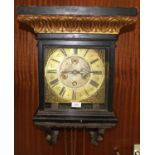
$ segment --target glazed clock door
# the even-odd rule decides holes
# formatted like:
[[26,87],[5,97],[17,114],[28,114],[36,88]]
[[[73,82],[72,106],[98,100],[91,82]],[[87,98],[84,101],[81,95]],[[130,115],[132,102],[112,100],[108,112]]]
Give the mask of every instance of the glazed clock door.
[[[106,74],[107,69],[105,63],[105,53],[104,49],[90,49],[84,48],[86,49],[78,48],[46,48],[45,51],[45,61],[44,59],[45,65],[45,101],[47,103],[70,103],[75,101],[85,103],[105,103],[105,83],[106,79],[105,79],[107,72]],[[96,98],[96,100],[93,99]]]

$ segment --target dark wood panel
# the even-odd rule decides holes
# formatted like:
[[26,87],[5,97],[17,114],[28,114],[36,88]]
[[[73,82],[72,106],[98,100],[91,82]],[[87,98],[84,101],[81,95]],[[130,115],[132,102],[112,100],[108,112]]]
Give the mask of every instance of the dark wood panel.
[[[140,51],[139,53],[139,19],[135,28],[131,31],[127,32],[123,30],[117,42],[116,55],[116,63],[114,94],[114,110],[119,120],[117,127],[106,131],[103,142],[97,147],[90,145],[88,133],[83,130],[77,131],[78,132],[72,131],[61,132],[58,145],[49,146],[45,140],[43,132],[34,126],[32,121],[32,117],[38,105],[39,98],[38,93],[37,52],[35,36],[32,31],[28,32],[20,28],[15,14],[15,155],[62,155],[66,154],[66,149],[68,153],[67,155],[73,154],[73,147],[76,143],[76,155],[80,155],[84,154],[91,155],[97,154],[98,155],[115,155],[113,149],[118,148],[121,155],[132,155],[133,143],[139,143],[139,60]],[[63,0],[65,1],[57,0],[40,0],[36,1],[32,0],[15,0],[15,5],[65,5],[86,6],[113,7],[137,7],[139,10],[139,0],[116,0],[118,1],[110,0]],[[72,139],[71,136],[75,137],[76,134],[78,139]],[[67,140],[67,146],[64,144]]]
[[99,15],[116,16],[135,16],[137,15],[137,10],[134,8],[123,8],[117,7],[113,8],[103,7],[93,7],[71,6],[43,6],[45,7],[39,6],[28,6],[30,7],[24,6],[20,6],[16,8],[17,12],[17,14],[28,15],[47,15],[53,15],[51,14],[58,15],[62,14],[65,15],[96,15],[101,16]]

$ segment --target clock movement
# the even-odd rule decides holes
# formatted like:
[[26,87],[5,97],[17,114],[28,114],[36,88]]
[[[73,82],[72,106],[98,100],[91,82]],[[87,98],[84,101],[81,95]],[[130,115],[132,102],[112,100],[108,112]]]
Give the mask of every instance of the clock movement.
[[32,28],[36,34],[36,38],[38,42],[38,63],[39,85],[39,103],[38,108],[33,118],[34,123],[38,126],[44,129],[47,135],[46,139],[50,143],[56,143],[59,132],[63,128],[86,128],[90,133],[92,143],[96,145],[102,140],[102,134],[104,133],[105,129],[113,127],[117,124],[117,119],[113,111],[112,105],[116,102],[113,97],[113,93],[115,60],[115,43],[121,28],[135,24],[136,20],[137,10],[134,8],[110,8],[88,7],[77,7],[65,6],[61,7],[33,6],[25,7],[27,6],[18,6],[17,8],[18,18],[19,22]]

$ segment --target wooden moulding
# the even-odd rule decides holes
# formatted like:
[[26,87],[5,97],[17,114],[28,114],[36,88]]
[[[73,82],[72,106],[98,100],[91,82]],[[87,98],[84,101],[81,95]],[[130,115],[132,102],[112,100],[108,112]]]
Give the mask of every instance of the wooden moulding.
[[92,7],[88,7],[66,6],[36,6],[27,6],[29,7],[23,6],[18,6],[17,9],[18,18],[19,22],[24,23],[28,25],[33,29],[35,33],[82,33],[103,34],[119,34],[120,30],[124,27],[136,23],[137,8],[114,8]]
[[83,33],[102,34],[119,34],[120,30],[124,27],[135,23],[136,21],[136,17],[130,16],[93,16],[69,15],[19,15],[18,18],[18,20],[22,23],[29,25],[33,29],[35,33]]

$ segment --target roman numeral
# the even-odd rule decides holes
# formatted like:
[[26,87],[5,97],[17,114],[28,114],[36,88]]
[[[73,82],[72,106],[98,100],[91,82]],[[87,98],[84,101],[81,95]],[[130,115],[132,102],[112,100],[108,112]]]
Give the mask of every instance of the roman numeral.
[[97,88],[99,85],[96,81],[92,80],[90,82],[91,85]]
[[51,59],[51,60],[56,62],[59,63],[61,62],[55,59]]
[[64,95],[66,90],[64,86],[59,93],[60,96],[63,96]]
[[87,96],[89,96],[89,94],[87,90],[85,88],[84,90]]
[[67,54],[65,50],[63,49],[61,49],[61,51],[63,54],[63,55],[67,57]]
[[74,54],[77,55],[78,53],[78,49],[72,49],[74,50]]
[[57,70],[53,69],[55,70],[47,70],[47,73],[57,73]]
[[98,75],[102,75],[102,71],[92,71],[91,73]]
[[58,84],[59,80],[57,79],[54,80],[49,83],[52,85],[53,85],[53,87]]
[[92,64],[98,61],[99,59],[98,58],[96,59],[91,61],[90,64]]
[[72,100],[75,101],[76,99],[76,93],[74,89],[72,92]]
[[87,55],[88,51],[87,49],[84,55],[84,57]]

